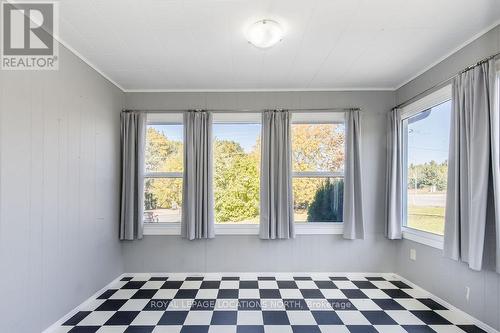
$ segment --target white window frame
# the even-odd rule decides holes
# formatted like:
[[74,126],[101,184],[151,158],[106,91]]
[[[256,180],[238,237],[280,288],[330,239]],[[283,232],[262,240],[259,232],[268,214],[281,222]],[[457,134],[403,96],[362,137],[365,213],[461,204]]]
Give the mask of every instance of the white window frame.
[[402,163],[403,167],[402,178],[403,190],[402,197],[402,217],[403,215],[402,228],[403,238],[407,239],[442,250],[443,249],[444,237],[440,235],[413,228],[407,226],[407,155],[408,153],[406,136],[407,128],[405,120],[431,108],[450,100],[452,99],[451,85],[446,85],[440,89],[402,108],[401,113],[401,124],[403,136],[403,159]]
[[[181,221],[177,222],[143,222],[143,235],[181,235]],[[183,125],[182,113],[173,113],[152,113],[147,115],[147,125]],[[183,172],[144,172],[144,179],[151,178],[172,178],[183,179]]]
[[[292,116],[292,126],[298,124],[345,124],[345,118],[344,113],[336,112],[317,113],[305,112],[303,113],[294,113]],[[343,222],[307,222],[301,221],[299,222],[295,222],[295,229],[297,234],[343,234]],[[344,178],[344,171],[340,172],[320,171],[304,171],[292,172],[292,183],[294,178]],[[344,144],[344,151],[345,149],[345,142]]]
[[[343,222],[308,222],[306,223],[295,223],[295,229],[297,235],[309,235],[316,234],[327,235],[343,233]],[[303,123],[311,124],[338,123],[345,123],[343,113],[294,113],[292,117],[292,124]],[[229,223],[215,223],[215,234],[220,236],[227,235],[259,235],[259,224]],[[245,113],[240,114],[234,113],[214,113],[213,123],[252,123],[261,122],[261,113]],[[181,235],[181,223],[167,223],[156,222],[152,223],[144,223],[143,235],[173,235],[177,236]],[[179,113],[173,113],[171,114],[152,114],[148,115],[148,125],[153,124],[159,125],[164,124],[182,124],[182,121],[174,121],[172,117],[179,117]],[[292,177],[344,177],[344,172],[293,172]],[[161,173],[145,173],[145,177],[164,177],[175,178],[182,177],[182,173],[176,172]]]
[[[215,220],[215,235],[259,235],[259,223],[248,223],[230,222],[218,223]],[[213,124],[261,124],[261,113],[249,113],[247,112],[238,114],[237,112],[232,113],[216,113],[213,117]]]

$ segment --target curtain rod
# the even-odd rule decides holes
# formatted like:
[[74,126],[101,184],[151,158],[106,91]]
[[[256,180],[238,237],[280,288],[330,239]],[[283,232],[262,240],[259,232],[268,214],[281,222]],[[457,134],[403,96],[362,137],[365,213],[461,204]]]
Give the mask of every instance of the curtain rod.
[[[162,109],[145,110],[131,109],[123,109],[122,112],[132,112],[155,113],[182,113],[193,110],[198,111],[206,111],[214,113],[260,113],[273,109]],[[331,112],[329,113],[337,112],[360,111],[360,108],[313,108],[308,109],[294,108],[288,109],[275,109],[278,110],[286,110],[294,113],[305,112]]]
[[414,96],[399,104],[392,108],[392,110],[403,107],[409,104],[415,100],[431,91],[435,90],[445,85],[459,75],[464,73],[486,62],[499,56],[500,52],[498,52],[481,60],[472,65],[469,66],[459,72],[448,78],[428,88]]

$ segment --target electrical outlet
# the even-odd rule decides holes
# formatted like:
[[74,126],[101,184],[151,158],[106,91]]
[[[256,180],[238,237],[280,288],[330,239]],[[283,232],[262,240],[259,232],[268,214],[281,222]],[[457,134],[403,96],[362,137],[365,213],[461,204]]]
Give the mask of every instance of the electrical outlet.
[[416,261],[416,249],[412,248],[410,250],[410,260]]
[[465,297],[467,301],[469,301],[470,295],[470,288],[468,287],[465,288],[466,292]]

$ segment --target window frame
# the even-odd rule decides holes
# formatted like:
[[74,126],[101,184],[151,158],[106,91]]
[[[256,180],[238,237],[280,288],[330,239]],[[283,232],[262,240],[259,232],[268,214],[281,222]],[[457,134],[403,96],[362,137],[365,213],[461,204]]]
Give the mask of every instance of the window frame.
[[[295,223],[295,229],[297,235],[330,235],[343,233],[343,222],[309,222],[305,223]],[[338,123],[345,124],[345,118],[343,113],[336,113],[332,111],[331,113],[315,113],[311,121],[312,113],[293,113],[291,125],[299,123],[313,124]],[[240,223],[215,223],[215,234],[219,236],[230,235],[258,235],[260,222],[256,224]],[[143,235],[168,235],[177,236],[181,235],[181,222],[163,222],[144,223]],[[258,123],[261,123],[261,113],[239,113],[235,112],[227,113],[215,113],[213,123],[240,123],[238,124],[250,123],[255,124],[255,115],[258,115]],[[171,117],[182,117],[182,112],[170,112],[168,113],[156,113],[148,114],[147,125],[170,125],[168,124],[184,125],[182,120],[178,121],[171,120]],[[327,177],[344,178],[344,172],[330,172],[292,172],[292,177],[318,177],[323,178]],[[183,178],[183,172],[144,172],[144,178]],[[333,118],[338,120],[326,121],[323,119]]]
[[[345,127],[345,114],[337,112],[317,113],[292,113],[291,126],[303,124],[305,125],[324,124],[343,124]],[[344,221],[340,222],[320,222],[294,221],[296,233],[303,234],[343,234],[343,229]],[[345,163],[342,172],[320,171],[292,171],[292,185],[294,178],[340,178],[344,179],[345,173]],[[346,146],[344,140],[344,152],[346,152]]]
[[437,234],[413,228],[407,226],[408,208],[407,192],[408,182],[408,157],[407,124],[406,120],[418,114],[448,101],[452,99],[451,83],[429,94],[406,106],[401,109],[401,118],[400,118],[402,133],[402,154],[403,160],[401,161],[402,167],[402,186],[403,190],[402,197],[402,235],[404,239],[407,239],[442,250],[444,242],[444,236]]
[[[221,124],[233,125],[252,124],[257,124],[262,125],[262,120],[261,113],[256,112],[252,113],[247,112],[238,114],[237,112],[227,112],[214,114],[212,125]],[[215,220],[215,207],[214,210],[214,215],[215,235],[258,235],[260,222],[258,223],[250,223],[228,222],[218,223]],[[213,149],[213,154],[215,154],[215,149]],[[213,133],[213,137],[215,138],[215,133]],[[215,176],[215,167],[214,169],[214,178]],[[259,190],[260,188],[260,181],[259,183]],[[215,157],[214,159],[213,158],[215,164]],[[215,205],[215,198],[214,203]]]
[[[182,213],[181,215],[181,220],[177,222],[146,222],[142,221],[143,225],[143,235],[181,235],[181,227]],[[150,125],[180,125],[184,126],[183,121],[182,113],[176,112],[171,112],[167,113],[152,113],[147,115],[146,128]],[[144,169],[143,176],[144,181],[149,178],[158,179],[168,178],[173,179],[179,179],[183,180],[184,168],[183,164],[183,172],[146,172]]]

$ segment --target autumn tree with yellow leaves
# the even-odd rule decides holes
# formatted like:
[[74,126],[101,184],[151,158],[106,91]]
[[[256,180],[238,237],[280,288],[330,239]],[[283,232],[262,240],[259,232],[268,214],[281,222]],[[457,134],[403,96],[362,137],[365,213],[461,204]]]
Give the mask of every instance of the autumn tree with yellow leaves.
[[[245,152],[237,142],[229,140],[216,140],[214,142],[214,179],[215,217],[218,222],[237,222],[242,221],[257,222],[259,213],[259,196],[260,138],[249,153]],[[344,126],[340,124],[293,124],[292,129],[292,160],[294,172],[307,171],[342,171],[344,158]],[[145,158],[146,171],[159,171],[168,172],[182,171],[183,156],[182,143],[168,138],[166,134],[150,127],[147,131],[147,141]],[[180,205],[182,197],[182,180],[173,178],[158,178],[145,180],[145,203],[146,209],[156,209],[160,208],[169,209],[176,208]],[[299,217],[307,220],[307,211],[320,190],[324,191],[330,180],[323,178],[293,178],[294,207]]]

